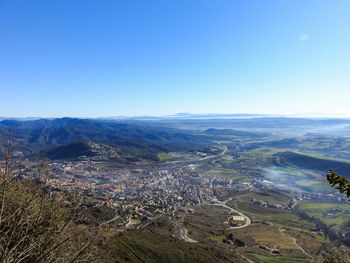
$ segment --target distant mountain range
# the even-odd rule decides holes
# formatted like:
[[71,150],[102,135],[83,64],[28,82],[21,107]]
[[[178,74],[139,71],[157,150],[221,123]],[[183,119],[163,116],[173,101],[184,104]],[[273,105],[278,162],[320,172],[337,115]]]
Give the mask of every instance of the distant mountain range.
[[[224,119],[247,118],[278,117],[294,118],[321,119],[328,118],[346,119],[350,119],[350,115],[344,114],[315,113],[309,113],[287,114],[261,114],[239,113],[230,114],[220,113],[207,113],[203,114],[199,113],[175,113],[177,114],[165,115],[153,116],[149,115],[131,116],[111,116],[91,118],[83,118],[86,119],[109,120],[153,120],[176,119]],[[0,117],[0,121],[5,120],[10,120],[27,121],[43,119],[58,119],[55,117],[50,118],[36,117]]]
[[[134,120],[159,120],[171,118],[172,119],[181,119],[186,118],[191,119],[195,119],[218,118],[245,118],[260,117],[283,116],[281,115],[256,114],[222,114],[212,113],[202,114],[182,113],[178,113],[172,115],[154,116],[150,116],[146,115],[142,116],[111,116],[105,117],[87,118],[84,119],[110,120],[125,120],[129,119]],[[0,117],[0,121],[5,120],[11,120],[26,121],[44,119],[56,119],[55,117],[51,118],[35,117]]]
[[[255,118],[216,118],[189,119],[185,117],[150,120],[146,119],[130,119],[120,120],[64,118],[50,119],[27,119],[23,120],[9,119],[0,121],[0,130],[13,128],[15,136],[16,150],[26,156],[46,155],[50,158],[77,158],[81,156],[97,156],[96,152],[101,151],[104,159],[125,157],[130,160],[139,160],[143,159],[156,160],[159,153],[166,152],[198,150],[213,144],[223,136],[250,137],[265,137],[272,136],[285,138],[311,134],[332,134],[346,136],[350,133],[350,120],[344,119],[316,119],[273,117],[261,117]],[[266,144],[279,143],[279,144],[292,143],[287,138],[286,140],[271,142],[267,141]],[[189,114],[183,113],[178,116],[188,116]],[[67,155],[62,154],[64,150],[68,151]],[[114,150],[107,148],[112,146]]]
[[195,135],[189,131],[181,131],[177,129],[160,127],[151,127],[144,123],[133,124],[122,122],[85,119],[67,118],[60,118],[58,119],[44,119],[23,121],[13,120],[4,120],[0,122],[0,129],[6,129],[11,128],[14,130],[16,150],[22,152],[24,156],[34,156],[38,154],[45,155],[51,158],[74,158],[83,155],[91,155],[93,152],[90,145],[94,145],[95,151],[100,150],[106,152],[107,147],[114,147],[116,156],[121,153],[133,159],[157,159],[157,154],[163,152],[192,150],[207,146],[212,143],[206,136]]

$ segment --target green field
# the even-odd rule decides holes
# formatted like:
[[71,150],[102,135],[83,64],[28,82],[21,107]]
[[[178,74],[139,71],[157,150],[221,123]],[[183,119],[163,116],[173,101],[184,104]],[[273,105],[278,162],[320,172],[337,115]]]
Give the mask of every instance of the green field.
[[[319,219],[323,222],[328,226],[330,226],[334,225],[339,226],[349,221],[350,219],[350,205],[348,204],[337,203],[325,202],[322,203],[310,201],[303,201],[297,208],[305,212],[310,216],[314,216],[314,217]],[[333,215],[327,215],[326,213],[327,209],[337,209],[341,211],[339,214]]]
[[325,181],[313,180],[296,180],[295,183],[300,186],[305,187],[307,187],[311,189],[315,192],[328,192],[330,189],[329,183]]
[[[229,202],[228,201],[228,205],[232,206],[256,220],[261,220],[269,222],[272,222],[287,226],[298,226],[302,225],[305,227],[310,228],[314,227],[314,223],[302,219],[291,211],[271,208],[264,207],[250,203],[250,198],[254,196],[253,192],[248,194],[244,194],[236,197]],[[265,197],[265,200],[269,200],[278,203],[282,202],[278,202],[277,196],[274,197],[270,195]],[[288,200],[287,196],[284,196],[285,200]]]
[[221,235],[217,236],[213,236],[208,239],[214,241],[218,243],[222,243],[223,241],[226,237],[225,235]]
[[230,155],[225,155],[221,157],[221,162],[223,162],[225,164],[230,164],[234,162],[234,158]]
[[158,156],[159,161],[163,161],[170,160],[176,157],[171,153],[159,153]]
[[254,260],[258,260],[258,262],[265,263],[296,263],[311,262],[307,259],[301,258],[294,258],[290,257],[280,256],[269,257],[256,254],[252,253],[250,253],[250,254]]
[[243,194],[238,197],[240,201],[248,202],[248,203],[254,198],[258,200],[262,200],[266,202],[278,204],[283,204],[288,203],[292,199],[292,195],[286,192],[278,191],[274,191],[270,190],[272,191],[265,191],[251,192],[244,194]]
[[212,169],[208,171],[207,170],[207,174],[220,175],[226,175],[228,176],[237,174],[237,171],[233,169],[217,168],[219,169]]

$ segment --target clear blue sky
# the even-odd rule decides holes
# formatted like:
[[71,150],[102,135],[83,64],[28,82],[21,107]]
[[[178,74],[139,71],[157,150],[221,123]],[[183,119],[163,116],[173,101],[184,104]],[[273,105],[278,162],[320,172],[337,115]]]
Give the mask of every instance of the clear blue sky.
[[0,0],[0,116],[79,116],[84,117],[130,115],[163,115],[181,112],[204,113],[280,113],[322,112],[350,114],[350,0],[285,0],[240,0],[209,0],[145,0],[141,1],[127,0],[100,1],[78,0],[21,0]]

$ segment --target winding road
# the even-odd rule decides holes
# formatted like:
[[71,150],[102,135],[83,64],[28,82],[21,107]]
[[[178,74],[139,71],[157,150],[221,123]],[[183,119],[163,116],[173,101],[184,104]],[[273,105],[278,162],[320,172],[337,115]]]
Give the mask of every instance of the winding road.
[[228,229],[239,229],[244,228],[250,225],[251,223],[251,219],[247,216],[240,212],[227,205],[227,201],[228,203],[231,199],[232,201],[232,197],[224,201],[220,201],[215,198],[211,200],[216,203],[217,206],[221,206],[228,209],[232,212],[237,214],[245,218],[245,223],[243,225],[239,226],[233,226]]
[[281,233],[287,237],[288,237],[293,240],[293,242],[295,245],[296,246],[307,256],[312,259],[313,257],[309,254],[298,244],[297,243],[297,239],[293,237],[292,237],[286,233],[284,232],[286,231],[280,228],[278,228]]
[[131,214],[130,214],[128,219],[128,223],[124,226],[127,228],[129,228],[133,225],[138,224],[138,222],[133,222],[131,216]]

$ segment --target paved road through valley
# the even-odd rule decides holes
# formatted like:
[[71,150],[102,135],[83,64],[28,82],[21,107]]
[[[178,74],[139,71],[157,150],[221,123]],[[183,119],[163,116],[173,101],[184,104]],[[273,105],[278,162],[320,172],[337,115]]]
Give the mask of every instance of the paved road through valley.
[[229,228],[232,229],[237,229],[244,228],[250,225],[251,223],[251,219],[247,216],[240,212],[227,205],[227,201],[228,203],[231,199],[232,201],[232,197],[224,201],[220,201],[215,198],[211,200],[216,203],[217,206],[221,206],[228,209],[232,212],[237,214],[245,218],[245,222],[244,225],[238,226],[233,226]]

